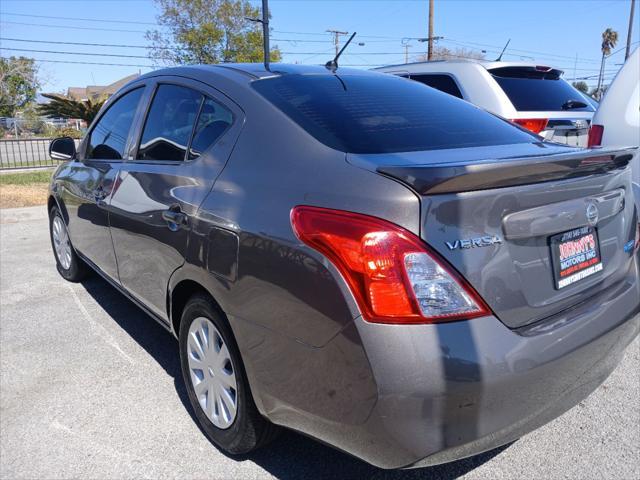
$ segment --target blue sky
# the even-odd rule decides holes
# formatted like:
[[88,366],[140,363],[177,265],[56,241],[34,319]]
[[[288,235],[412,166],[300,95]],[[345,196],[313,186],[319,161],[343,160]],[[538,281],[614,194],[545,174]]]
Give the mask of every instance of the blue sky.
[[[451,48],[462,47],[472,50],[486,50],[487,58],[493,58],[510,37],[512,41],[503,59],[536,61],[564,69],[566,78],[589,77],[586,81],[594,86],[599,67],[601,32],[608,26],[619,32],[618,52],[608,60],[606,78],[611,79],[624,59],[630,0],[508,0],[492,1],[470,0],[435,0],[435,34],[444,37],[438,44]],[[153,27],[158,11],[153,0],[66,0],[0,0],[0,52],[1,56],[22,55],[49,61],[40,63],[45,91],[64,91],[67,87],[110,83],[136,71],[148,72],[150,68],[131,65],[152,65],[149,59],[108,56],[113,55],[146,56],[146,48],[120,48],[41,43],[52,42],[104,43],[145,46],[144,31]],[[326,29],[335,29],[358,33],[357,40],[365,45],[352,45],[344,55],[341,64],[365,68],[404,61],[403,37],[427,37],[428,0],[270,0],[272,44],[280,47],[286,62],[325,63],[333,50],[332,40]],[[632,40],[637,47],[640,36],[640,6],[637,5]],[[427,44],[411,41],[410,56],[424,54]],[[126,66],[57,63],[62,61],[131,64]],[[22,49],[76,52],[72,54],[25,52],[9,49]],[[103,21],[53,19],[45,17],[71,17]],[[21,42],[7,38],[40,42]]]

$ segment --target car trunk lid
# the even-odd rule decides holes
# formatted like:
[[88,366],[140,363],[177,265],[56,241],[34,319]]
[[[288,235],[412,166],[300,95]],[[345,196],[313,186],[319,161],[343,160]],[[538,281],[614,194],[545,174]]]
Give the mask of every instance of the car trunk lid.
[[[631,151],[590,151],[544,146],[542,155],[534,148],[527,153],[525,147],[518,147],[518,156],[512,157],[506,148],[493,149],[493,156],[489,156],[489,149],[474,149],[477,160],[472,152],[449,152],[457,161],[446,161],[446,152],[427,152],[396,155],[386,161],[378,155],[376,170],[409,186],[420,196],[422,205],[421,237],[456,268],[476,290],[503,323],[512,328],[523,326],[550,316],[573,306],[621,281],[631,266],[631,252],[634,236],[634,208],[628,164]],[[365,156],[351,156],[350,162],[365,165]]]

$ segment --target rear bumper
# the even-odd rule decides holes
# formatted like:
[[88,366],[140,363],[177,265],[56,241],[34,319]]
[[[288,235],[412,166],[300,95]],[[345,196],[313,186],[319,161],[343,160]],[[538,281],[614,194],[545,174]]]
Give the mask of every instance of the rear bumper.
[[448,324],[407,327],[369,324],[361,320],[357,323],[378,387],[378,401],[367,422],[366,429],[385,439],[385,448],[363,449],[356,455],[383,468],[415,467],[444,463],[477,454],[510,442],[554,419],[578,403],[602,383],[618,364],[627,345],[637,336],[640,329],[640,291],[636,274],[599,297],[552,319],[514,332],[492,317]]
[[640,332],[640,287],[636,264],[625,279],[579,306],[528,327],[512,330],[492,316],[448,324],[399,326],[368,323],[358,317],[322,347],[310,347],[245,321],[233,321],[256,403],[262,414],[275,423],[300,431],[382,468],[405,468],[439,464],[474,455],[508,443],[552,420],[578,403],[602,383],[618,364],[626,347]]

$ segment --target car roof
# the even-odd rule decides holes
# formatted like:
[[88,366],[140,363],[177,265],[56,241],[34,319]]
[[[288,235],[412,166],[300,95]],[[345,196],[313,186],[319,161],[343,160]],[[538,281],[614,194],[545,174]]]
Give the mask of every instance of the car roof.
[[479,65],[488,70],[506,67],[538,67],[542,66],[552,68],[555,70],[563,71],[540,62],[522,61],[495,61],[475,59],[456,59],[454,60],[439,60],[390,65],[371,69],[375,71],[386,71],[387,69],[410,68],[415,72],[422,66],[427,67],[429,70],[433,68],[441,69],[447,65]]
[[304,65],[277,63],[272,63],[268,71],[262,63],[221,63],[219,64],[198,64],[167,68],[153,71],[141,76],[136,80],[163,75],[182,75],[196,78],[202,75],[206,76],[213,75],[234,76],[239,80],[243,77],[247,82],[256,79],[273,77],[291,74],[306,75],[332,75],[336,73],[343,75],[375,75],[378,74],[367,70],[339,67],[335,71],[324,66],[320,65]]

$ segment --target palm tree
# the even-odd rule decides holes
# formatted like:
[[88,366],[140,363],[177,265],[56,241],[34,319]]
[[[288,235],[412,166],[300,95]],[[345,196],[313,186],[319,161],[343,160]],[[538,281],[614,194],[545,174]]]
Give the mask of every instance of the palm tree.
[[90,100],[79,101],[61,95],[51,94],[43,94],[44,97],[50,99],[50,103],[39,105],[39,113],[44,116],[77,119],[85,120],[88,126],[98,113],[106,99]]
[[602,34],[602,42],[601,47],[602,55],[600,72],[599,76],[597,90],[596,88],[597,99],[600,100],[602,93],[602,86],[604,73],[605,61],[607,56],[610,55],[612,49],[616,46],[618,39],[618,33],[611,28],[607,28]]

